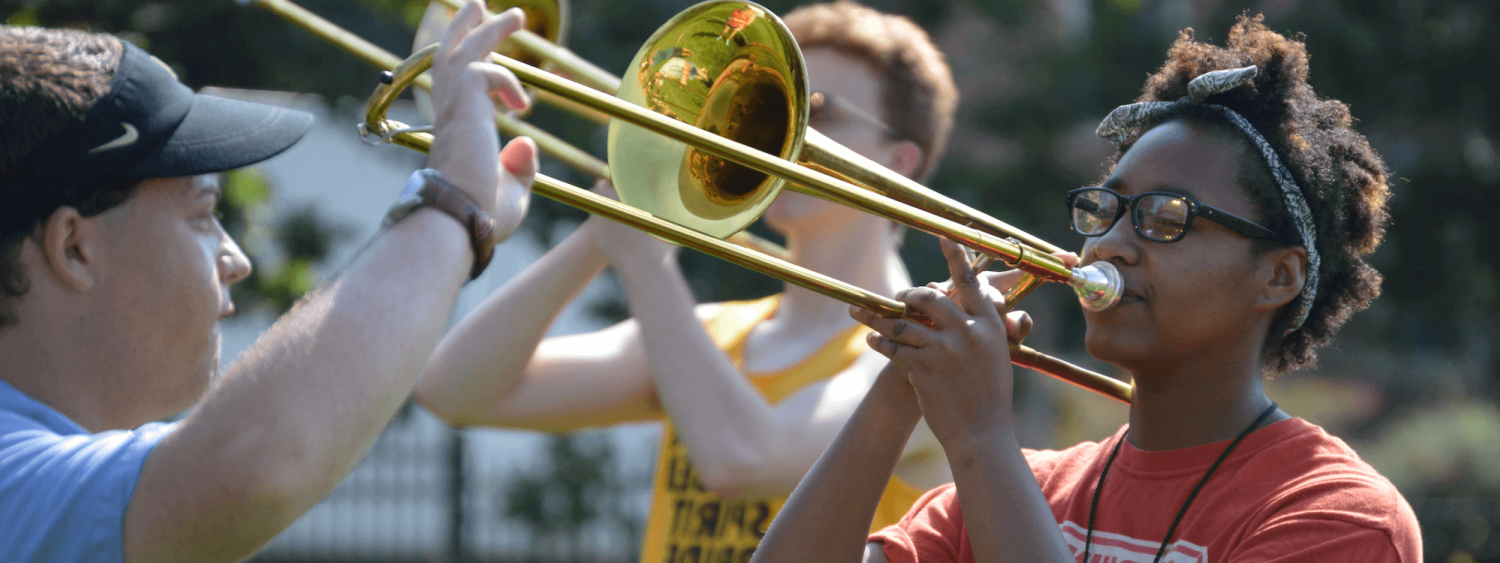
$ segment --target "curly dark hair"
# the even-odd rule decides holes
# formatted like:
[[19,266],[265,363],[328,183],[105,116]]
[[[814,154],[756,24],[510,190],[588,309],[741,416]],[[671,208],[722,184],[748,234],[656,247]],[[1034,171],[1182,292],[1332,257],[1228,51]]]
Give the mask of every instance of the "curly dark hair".
[[[1175,101],[1187,95],[1188,81],[1207,72],[1255,65],[1260,72],[1248,85],[1210,97],[1205,101],[1227,107],[1242,115],[1265,137],[1283,159],[1304,194],[1315,220],[1316,246],[1322,258],[1317,294],[1306,320],[1297,330],[1285,335],[1296,301],[1284,307],[1271,327],[1261,351],[1265,372],[1276,374],[1315,366],[1317,348],[1325,346],[1353,313],[1363,309],[1380,294],[1382,276],[1362,259],[1380,244],[1389,220],[1387,202],[1391,196],[1387,168],[1363,135],[1355,131],[1348,106],[1336,100],[1319,98],[1308,83],[1308,55],[1303,41],[1281,35],[1265,26],[1262,16],[1241,16],[1231,30],[1225,48],[1194,42],[1192,28],[1184,30],[1169,50],[1167,63],[1148,79],[1138,101]],[[1286,241],[1299,241],[1290,213],[1266,163],[1245,138],[1236,179],[1249,196],[1258,220]],[[1150,128],[1165,120],[1188,119],[1233,131],[1233,138],[1244,139],[1222,116],[1209,110],[1195,111],[1189,106],[1176,114],[1133,130],[1119,146],[1114,163]],[[1257,241],[1253,251],[1262,253],[1278,246],[1277,242]]]
[[80,201],[62,201],[53,193],[7,185],[25,182],[26,158],[52,137],[73,124],[83,121],[92,104],[107,93],[125,48],[117,37],[74,30],[0,26],[0,130],[7,132],[0,137],[0,200],[9,214],[25,218],[18,224],[0,224],[0,329],[17,322],[12,301],[28,292],[29,284],[20,266],[20,249],[25,238],[32,235],[40,223],[61,205],[72,205],[84,216],[97,215],[126,201],[139,180],[107,179],[96,190],[86,190]]

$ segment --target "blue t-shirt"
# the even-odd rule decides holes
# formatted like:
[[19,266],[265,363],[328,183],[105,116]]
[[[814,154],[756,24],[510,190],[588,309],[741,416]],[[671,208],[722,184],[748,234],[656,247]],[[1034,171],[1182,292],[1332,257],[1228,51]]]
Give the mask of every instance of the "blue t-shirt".
[[117,563],[123,559],[122,533],[123,517],[146,457],[157,443],[174,428],[174,424],[151,423],[132,431],[116,430],[92,434],[57,411],[28,396],[0,380],[0,561],[47,563]]

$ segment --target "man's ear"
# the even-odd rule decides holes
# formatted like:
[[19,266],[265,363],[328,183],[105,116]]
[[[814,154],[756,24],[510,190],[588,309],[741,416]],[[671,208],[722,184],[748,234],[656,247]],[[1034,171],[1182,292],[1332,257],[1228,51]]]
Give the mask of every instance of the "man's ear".
[[890,169],[906,177],[911,177],[921,164],[923,156],[923,150],[912,141],[900,141],[893,144],[891,148],[891,154]]
[[83,216],[72,206],[62,206],[55,211],[43,222],[40,240],[41,252],[47,272],[63,287],[80,292],[87,291],[95,286],[101,251],[101,225]]
[[1265,253],[1261,258],[1262,277],[1265,281],[1261,296],[1257,304],[1259,309],[1277,309],[1297,298],[1304,286],[1308,261],[1307,251],[1302,246],[1277,248]]

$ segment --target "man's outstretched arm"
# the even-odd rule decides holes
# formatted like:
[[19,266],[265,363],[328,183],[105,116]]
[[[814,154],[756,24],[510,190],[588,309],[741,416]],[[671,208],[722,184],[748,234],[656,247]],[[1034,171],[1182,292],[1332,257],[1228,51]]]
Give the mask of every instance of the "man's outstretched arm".
[[[435,210],[421,209],[389,229],[342,277],[304,300],[247,351],[205,399],[148,457],[124,518],[124,548],[126,561],[239,561],[249,556],[322,498],[357,464],[408,394],[446,322],[473,260],[467,234],[458,222]],[[528,140],[513,141],[502,154],[492,124],[494,95],[513,106],[526,104],[518,83],[503,69],[479,62],[502,38],[523,24],[519,11],[484,20],[480,4],[471,1],[456,17],[434,62],[435,101],[439,110],[431,165],[494,216],[501,239],[513,232],[525,210],[528,184],[535,171],[535,146]]]

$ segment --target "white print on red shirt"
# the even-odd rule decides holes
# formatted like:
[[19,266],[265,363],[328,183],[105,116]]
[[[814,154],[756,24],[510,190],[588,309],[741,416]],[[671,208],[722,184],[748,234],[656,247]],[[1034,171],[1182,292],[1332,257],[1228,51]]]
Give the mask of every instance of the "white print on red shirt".
[[[1160,546],[1160,540],[1139,540],[1124,535],[1094,530],[1089,563],[1152,563]],[[1169,545],[1168,549],[1161,560],[1162,563],[1207,563],[1209,560],[1207,548],[1183,540],[1179,540]],[[1061,530],[1074,558],[1080,561],[1084,550],[1087,530],[1083,527],[1070,521],[1064,521],[1061,525]]]

